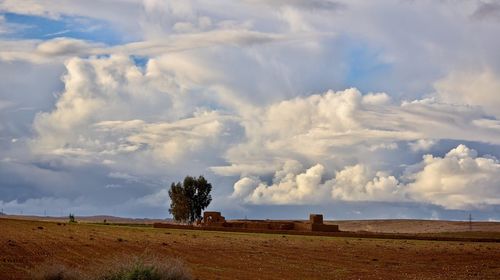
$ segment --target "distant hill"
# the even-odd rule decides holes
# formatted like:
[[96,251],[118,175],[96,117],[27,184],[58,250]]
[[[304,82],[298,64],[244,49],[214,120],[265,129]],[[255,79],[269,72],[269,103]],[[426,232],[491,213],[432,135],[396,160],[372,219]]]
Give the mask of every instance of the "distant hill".
[[[105,219],[107,223],[116,223],[139,224],[152,224],[158,222],[166,222],[173,221],[170,219],[159,219],[137,218],[129,218],[119,217],[104,215],[99,215],[95,216],[75,216],[76,222],[91,223],[103,223]],[[68,216],[61,217],[39,216],[17,215],[7,215],[3,214],[2,217],[7,218],[29,220],[51,221],[58,222],[68,222]]]

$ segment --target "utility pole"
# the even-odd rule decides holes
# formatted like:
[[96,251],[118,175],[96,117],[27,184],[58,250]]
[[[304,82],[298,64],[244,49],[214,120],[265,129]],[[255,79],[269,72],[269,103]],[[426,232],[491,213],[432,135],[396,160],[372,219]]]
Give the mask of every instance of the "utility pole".
[[470,212],[469,215],[469,231],[472,231],[472,217]]

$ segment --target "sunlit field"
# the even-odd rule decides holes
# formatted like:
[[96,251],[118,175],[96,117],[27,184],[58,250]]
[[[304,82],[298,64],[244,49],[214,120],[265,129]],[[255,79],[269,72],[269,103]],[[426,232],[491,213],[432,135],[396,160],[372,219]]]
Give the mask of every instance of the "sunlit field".
[[[196,279],[405,279],[497,279],[500,274],[500,243],[427,241],[305,236],[274,234],[237,233],[225,232],[158,229],[146,227],[78,223],[74,224],[22,220],[0,219],[0,274],[3,279],[29,279],[38,268],[51,264],[59,264],[74,270],[91,271],[111,259],[153,254],[168,262],[172,260],[181,261]],[[491,233],[490,237],[499,237],[499,233]]]

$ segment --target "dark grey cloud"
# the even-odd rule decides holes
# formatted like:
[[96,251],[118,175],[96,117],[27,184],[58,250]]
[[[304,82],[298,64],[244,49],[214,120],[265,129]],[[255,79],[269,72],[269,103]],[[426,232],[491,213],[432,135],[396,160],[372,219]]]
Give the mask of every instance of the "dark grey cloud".
[[481,1],[479,4],[477,8],[472,15],[472,18],[478,20],[491,20],[500,21],[500,2],[498,1],[485,2]]

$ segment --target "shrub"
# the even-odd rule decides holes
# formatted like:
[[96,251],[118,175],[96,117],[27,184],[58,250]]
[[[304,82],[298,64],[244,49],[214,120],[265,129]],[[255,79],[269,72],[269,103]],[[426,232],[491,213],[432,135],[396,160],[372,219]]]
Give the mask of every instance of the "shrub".
[[85,279],[81,273],[73,269],[70,269],[63,265],[46,264],[48,265],[42,265],[37,268],[32,274],[32,279],[43,280],[78,280]]
[[129,258],[124,261],[123,258],[105,264],[104,268],[100,271],[95,279],[102,280],[189,280],[193,278],[190,273],[180,260],[163,260],[156,256],[150,255],[144,256]]
[[166,260],[154,255],[149,254],[140,256],[130,257],[118,257],[114,259],[106,261],[99,265],[93,267],[89,267],[81,271],[69,268],[63,265],[41,265],[32,275],[31,279],[42,280],[111,280],[189,280],[193,279],[190,272],[182,262],[178,260],[166,259]]

